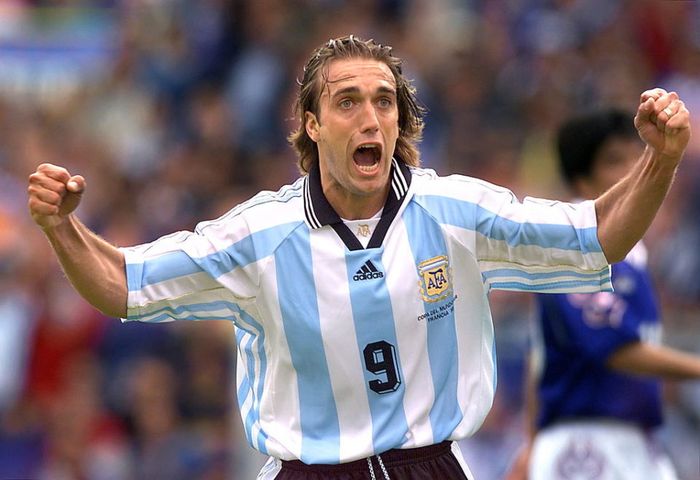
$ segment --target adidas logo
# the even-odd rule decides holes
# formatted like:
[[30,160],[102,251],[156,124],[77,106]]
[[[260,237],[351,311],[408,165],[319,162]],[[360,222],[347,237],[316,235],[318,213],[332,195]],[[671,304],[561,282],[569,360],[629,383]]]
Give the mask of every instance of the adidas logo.
[[384,274],[378,270],[370,260],[367,260],[362,266],[355,274],[353,277],[353,281],[368,280],[379,278],[383,278]]

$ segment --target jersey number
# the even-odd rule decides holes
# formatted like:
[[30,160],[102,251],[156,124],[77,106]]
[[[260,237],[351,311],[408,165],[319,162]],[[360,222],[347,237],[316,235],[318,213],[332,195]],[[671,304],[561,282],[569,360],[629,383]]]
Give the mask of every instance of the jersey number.
[[363,351],[366,368],[369,372],[382,377],[381,379],[375,379],[368,382],[370,389],[379,394],[382,394],[396,391],[401,383],[400,373],[398,371],[394,346],[386,341],[379,341],[367,344]]

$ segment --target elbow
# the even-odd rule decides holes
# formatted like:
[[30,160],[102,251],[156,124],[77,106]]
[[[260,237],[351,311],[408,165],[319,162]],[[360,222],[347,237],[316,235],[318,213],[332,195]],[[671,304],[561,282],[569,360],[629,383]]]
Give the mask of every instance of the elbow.
[[610,265],[624,260],[628,254],[637,242],[633,239],[619,232],[616,239],[606,233],[604,230],[599,230],[599,241],[603,254]]
[[98,309],[103,315],[117,319],[127,318],[127,312],[126,308],[113,308],[107,307],[101,308],[97,307]]
[[631,248],[629,249],[620,248],[619,246],[615,247],[606,244],[601,240],[601,244],[602,252],[609,265],[622,261],[624,259]]
[[606,259],[610,265],[617,263],[625,259],[626,255],[627,255],[628,251],[622,252],[618,251],[610,253],[604,251],[604,256],[605,254]]
[[639,375],[648,374],[645,355],[648,355],[645,345],[639,341],[633,341],[620,347],[609,356],[605,363],[607,367],[618,372],[624,374]]
[[93,307],[100,311],[103,315],[117,319],[126,318],[127,315],[126,300],[123,304],[119,303],[115,303],[109,302],[102,304],[93,304]]
[[127,314],[127,301],[128,293],[126,287],[126,282],[122,283],[118,282],[111,285],[111,287],[101,295],[89,297],[92,299],[91,304],[105,316],[116,318],[126,318]]

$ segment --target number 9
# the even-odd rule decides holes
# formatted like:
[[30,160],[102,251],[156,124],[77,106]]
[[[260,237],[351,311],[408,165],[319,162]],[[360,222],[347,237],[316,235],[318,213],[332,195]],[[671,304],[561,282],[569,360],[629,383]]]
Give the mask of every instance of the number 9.
[[384,380],[375,379],[368,382],[370,389],[379,394],[382,394],[396,391],[401,383],[401,378],[398,370],[394,346],[384,340],[367,344],[363,351],[366,369],[370,372],[376,375],[382,375]]

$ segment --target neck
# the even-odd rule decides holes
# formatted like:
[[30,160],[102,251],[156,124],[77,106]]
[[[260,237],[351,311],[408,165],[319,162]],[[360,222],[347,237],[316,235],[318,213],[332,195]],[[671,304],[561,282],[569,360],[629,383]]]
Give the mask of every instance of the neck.
[[383,191],[377,192],[370,195],[358,195],[330,187],[323,186],[323,191],[329,203],[340,217],[349,220],[367,219],[373,217],[384,206],[389,190],[389,185],[387,184]]

